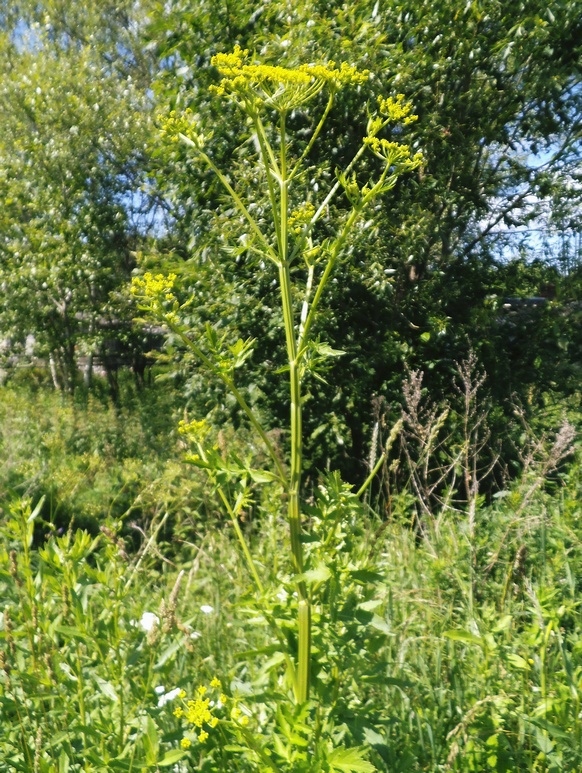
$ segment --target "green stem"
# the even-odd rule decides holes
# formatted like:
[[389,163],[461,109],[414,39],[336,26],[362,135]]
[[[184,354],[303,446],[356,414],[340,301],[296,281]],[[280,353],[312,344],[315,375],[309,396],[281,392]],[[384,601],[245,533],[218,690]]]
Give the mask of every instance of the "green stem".
[[178,336],[212,372],[216,376],[222,381],[232,394],[262,440],[277,469],[281,483],[286,490],[287,487],[287,476],[282,464],[269,438],[253,411],[237,388],[228,376],[217,368],[198,346],[181,330],[173,323],[166,319],[165,321],[170,330]]
[[381,468],[384,463],[386,459],[386,454],[387,453],[383,452],[370,473],[366,480],[357,492],[356,496],[361,497],[366,491],[370,485],[376,475]]
[[[311,233],[313,228],[340,188],[339,179],[333,186],[314,214],[309,223],[306,224],[300,237],[297,241],[289,260],[291,264],[299,252],[303,247],[303,245]],[[345,169],[343,174],[346,176],[350,173],[365,150],[366,146],[363,145],[358,151],[350,163]]]
[[86,718],[84,696],[84,684],[80,646],[77,642],[76,652],[77,656],[78,679],[77,680],[77,691],[79,703],[79,715],[83,728],[82,732],[85,750],[87,748],[86,723]]
[[313,287],[313,282],[315,270],[315,266],[312,264],[308,266],[308,273],[302,307],[300,320],[298,340],[301,341],[303,338],[305,325],[309,309],[309,303],[311,294]]
[[312,148],[320,133],[333,105],[334,97],[334,92],[332,92],[329,97],[326,107],[318,124],[306,147],[298,160],[295,164],[292,171],[289,176],[289,180],[293,180],[299,170],[302,163],[308,155]]
[[[298,575],[303,575],[303,555],[301,539],[301,516],[300,499],[302,464],[302,430],[301,385],[298,365],[290,271],[288,257],[288,185],[286,161],[286,148],[285,113],[281,112],[280,126],[280,250],[279,277],[286,343],[289,366],[291,454],[288,496],[288,517],[292,557],[295,570]],[[302,703],[307,700],[309,689],[310,651],[310,611],[306,585],[302,578],[298,583],[299,604],[298,615],[298,662],[295,694],[297,702]]]
[[301,704],[307,701],[309,695],[310,667],[311,631],[311,613],[310,604],[307,599],[300,599],[298,603],[298,634],[299,642],[298,663],[297,684],[298,686],[296,698],[298,703]]
[[239,196],[229,182],[226,177],[203,150],[194,142],[183,134],[179,134],[181,140],[195,149],[216,175],[229,194],[259,240],[265,249],[267,256],[276,263],[277,257],[275,252],[265,236],[262,232],[254,219],[250,214]]
[[340,235],[333,245],[331,253],[329,257],[323,273],[320,279],[303,328],[301,337],[298,343],[300,352],[302,353],[307,342],[310,330],[315,318],[315,314],[324,291],[332,272],[339,254],[346,240],[348,235],[361,211],[359,208],[353,208],[344,226]]
[[268,190],[271,207],[274,217],[274,224],[279,254],[281,254],[281,225],[278,217],[276,197],[272,179],[273,172],[278,179],[280,175],[276,162],[273,151],[267,137],[262,123],[259,114],[249,109],[249,113],[254,124],[259,144],[260,152],[265,170]]
[[217,485],[215,480],[215,484],[219,495],[231,519],[232,524],[244,554],[246,560],[260,595],[264,595],[264,588],[258,574],[247,544],[238,521],[238,512],[243,498],[240,494],[233,509],[221,486]]

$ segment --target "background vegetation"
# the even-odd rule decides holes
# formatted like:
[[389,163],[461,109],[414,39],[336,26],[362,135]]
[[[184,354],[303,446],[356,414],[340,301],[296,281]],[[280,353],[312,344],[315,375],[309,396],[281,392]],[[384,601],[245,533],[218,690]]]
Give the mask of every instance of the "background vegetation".
[[[288,411],[275,287],[249,247],[245,226],[229,208],[215,179],[182,148],[159,137],[164,115],[189,109],[212,135],[212,158],[252,191],[260,188],[243,124],[207,90],[219,78],[209,59],[239,43],[273,64],[335,59],[374,73],[358,90],[339,95],[321,139],[326,152],[312,151],[309,187],[323,189],[362,142],[369,106],[381,95],[403,93],[420,118],[407,131],[426,161],[383,199],[354,235],[327,295],[317,333],[345,355],[332,361],[323,379],[307,382],[304,502],[320,513],[341,506],[347,528],[336,549],[345,592],[330,623],[317,622],[315,637],[334,645],[317,667],[343,674],[334,710],[338,744],[370,748],[369,760],[381,771],[570,771],[582,769],[580,695],[582,689],[580,463],[576,434],[580,421],[580,50],[582,9],[579,2],[359,2],[93,2],[0,2],[0,375],[0,719],[0,768],[9,771],[248,770],[237,751],[185,752],[168,693],[179,686],[189,693],[218,673],[230,689],[259,702],[279,664],[249,591],[251,581],[237,554],[230,526],[203,474],[184,464],[178,420],[206,417],[223,448],[262,457],[224,390],[208,381],[197,362],[153,324],[131,322],[138,313],[127,287],[133,273],[174,270],[185,296],[193,298],[186,324],[194,332],[210,321],[230,339],[257,337],[257,345],[239,380],[282,450]],[[256,496],[239,518],[281,619],[290,619],[293,601],[281,580],[292,572],[282,549],[284,516],[268,497]],[[357,489],[375,465],[397,420],[403,424],[363,504],[326,474],[334,468]],[[345,213],[340,202],[329,210],[324,226],[332,235]],[[367,586],[350,578],[348,564],[375,572]],[[293,130],[307,137],[307,118],[299,110],[289,118]],[[255,214],[260,221],[268,203],[257,200]]]

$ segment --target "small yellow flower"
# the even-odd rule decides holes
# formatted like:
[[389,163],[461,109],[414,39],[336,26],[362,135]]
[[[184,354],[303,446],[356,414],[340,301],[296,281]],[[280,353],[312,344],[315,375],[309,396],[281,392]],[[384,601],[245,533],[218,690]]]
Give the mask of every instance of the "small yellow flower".
[[215,728],[218,724],[219,721],[217,717],[212,717],[212,718],[208,723],[211,728]]
[[197,692],[201,697],[204,696],[207,691],[207,689],[205,686],[201,685],[197,688]]
[[412,114],[412,103],[406,102],[403,94],[398,94],[396,98],[390,97],[387,98],[379,97],[379,109],[381,114],[385,116],[391,121],[402,121],[406,124],[410,124],[418,119],[417,115]]
[[178,718],[180,718],[184,716],[184,711],[182,707],[178,707],[174,710],[173,714]]
[[183,737],[180,743],[180,746],[184,749],[188,749],[191,745],[191,741],[188,737]]
[[234,707],[231,711],[230,715],[233,720],[237,720],[241,715],[241,711],[238,707]]
[[240,720],[240,724],[243,726],[247,726],[249,723],[249,718],[247,715],[243,715]]
[[200,743],[204,743],[207,739],[209,736],[207,732],[205,731],[201,731],[198,736],[198,740]]
[[183,689],[179,692],[178,696],[180,699],[184,699],[186,697],[186,693]]
[[223,704],[226,704],[228,700],[228,697],[223,693],[222,692],[219,696],[219,702]]
[[216,677],[214,677],[210,683],[210,686],[214,688],[220,689],[221,687],[221,681]]
[[212,714],[209,708],[210,701],[207,699],[198,699],[195,701],[189,701],[187,705],[187,710],[185,714],[186,720],[197,727],[201,729],[204,723],[208,723],[212,718]]

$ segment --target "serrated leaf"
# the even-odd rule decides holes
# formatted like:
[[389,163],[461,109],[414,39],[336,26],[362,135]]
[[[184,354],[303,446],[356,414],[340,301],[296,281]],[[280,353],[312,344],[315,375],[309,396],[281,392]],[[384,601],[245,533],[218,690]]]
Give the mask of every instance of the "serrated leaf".
[[342,350],[333,349],[328,343],[322,342],[314,342],[312,345],[314,350],[321,356],[328,357],[339,357],[344,355],[346,351]]
[[263,470],[247,469],[245,470],[254,482],[259,483],[269,483],[280,480],[276,474],[269,471]]
[[529,670],[530,666],[524,658],[516,654],[512,653],[507,656],[507,660],[516,668],[524,670]]
[[332,751],[328,756],[327,760],[331,771],[339,771],[339,773],[374,773],[376,770],[375,766],[364,758],[365,750],[357,748],[345,749],[340,748]]
[[273,734],[274,749],[275,753],[280,757],[285,760],[290,761],[289,753],[288,749],[278,734]]
[[318,566],[306,571],[298,577],[298,580],[302,580],[310,584],[315,584],[324,582],[331,577],[331,572],[325,564],[319,564]]

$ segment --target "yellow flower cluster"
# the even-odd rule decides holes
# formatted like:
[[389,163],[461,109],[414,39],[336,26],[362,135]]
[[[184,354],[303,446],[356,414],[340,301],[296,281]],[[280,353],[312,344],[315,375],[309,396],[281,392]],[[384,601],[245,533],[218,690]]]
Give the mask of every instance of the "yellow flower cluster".
[[304,64],[292,69],[277,65],[247,64],[248,49],[242,49],[237,44],[232,53],[216,54],[211,61],[223,77],[219,85],[211,88],[216,94],[251,95],[272,106],[281,109],[290,109],[310,99],[326,85],[334,90],[343,85],[361,83],[369,78],[369,70],[358,71],[356,67],[343,62],[338,69],[332,60],[326,64]]
[[380,158],[386,161],[388,165],[399,164],[402,171],[409,171],[420,165],[423,160],[422,152],[417,152],[412,157],[409,145],[402,144],[373,136],[364,137],[364,143]]
[[380,114],[386,117],[389,121],[394,122],[402,121],[405,126],[418,120],[418,115],[412,114],[412,103],[406,102],[403,94],[398,94],[396,98],[390,97],[387,98],[379,97],[379,110]]
[[326,65],[316,64],[309,64],[301,65],[300,70],[317,79],[328,82],[332,82],[338,85],[357,85],[366,82],[370,75],[370,71],[366,69],[361,71],[357,70],[355,66],[342,62],[339,69],[335,68],[335,61],[329,61]]
[[[177,707],[173,713],[178,718],[184,718],[187,722],[198,730],[197,739],[199,743],[204,743],[210,735],[205,728],[215,729],[220,720],[213,712],[227,703],[227,696],[221,693],[218,698],[218,702],[211,701],[210,697],[205,697],[208,692],[208,688],[201,684],[197,689],[197,696],[193,700],[184,701],[186,694],[183,690],[179,696],[184,702],[183,706]],[[209,686],[215,690],[221,690],[221,681],[214,677]],[[188,737],[184,737],[181,742],[182,748],[186,749],[190,747],[192,740]]]
[[168,301],[173,301],[175,298],[172,292],[176,278],[176,274],[171,273],[167,275],[159,274],[154,275],[150,272],[146,272],[142,277],[133,277],[131,290],[132,294],[138,296],[149,299],[158,299],[162,296]]
[[236,706],[231,710],[230,715],[231,719],[239,724],[245,728],[249,723],[249,717],[245,714]]
[[237,44],[236,44],[232,53],[220,53],[212,57],[211,64],[217,68],[222,74],[233,74],[235,70],[239,70],[242,66],[249,53],[248,49],[243,49]]
[[[203,443],[210,430],[208,423],[204,419],[199,421],[194,420],[189,422],[182,420],[179,422],[178,429],[179,433],[188,437],[191,437],[194,441]],[[210,683],[211,687],[215,687],[214,680]]]

